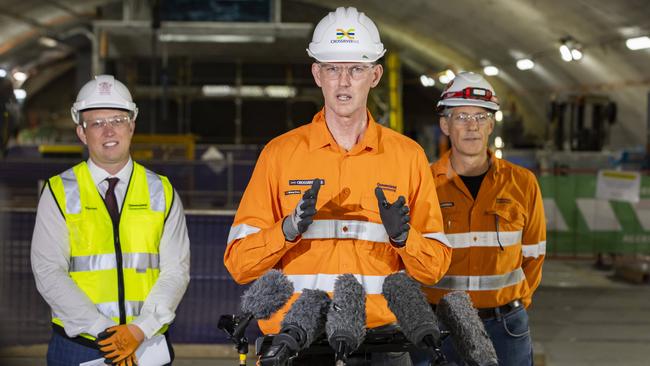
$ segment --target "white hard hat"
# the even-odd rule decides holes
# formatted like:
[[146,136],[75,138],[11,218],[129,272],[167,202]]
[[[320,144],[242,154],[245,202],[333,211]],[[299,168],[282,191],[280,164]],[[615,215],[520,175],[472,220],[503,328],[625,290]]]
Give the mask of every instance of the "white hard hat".
[[90,109],[102,108],[126,110],[131,112],[131,118],[136,119],[138,111],[136,104],[133,101],[130,93],[124,84],[117,80],[111,75],[97,75],[94,79],[88,82],[82,87],[77,96],[76,100],[71,109],[72,118],[77,125],[81,120],[80,115],[82,111]]
[[308,55],[320,62],[374,62],[383,56],[386,50],[381,42],[378,30],[373,21],[362,12],[360,14],[355,7],[338,7],[335,12],[331,12],[320,21],[314,31],[312,40],[307,51]]
[[445,107],[470,106],[475,106],[484,108],[495,111],[499,110],[499,102],[493,87],[479,74],[471,72],[461,72],[447,84],[437,104],[438,111],[442,111]]

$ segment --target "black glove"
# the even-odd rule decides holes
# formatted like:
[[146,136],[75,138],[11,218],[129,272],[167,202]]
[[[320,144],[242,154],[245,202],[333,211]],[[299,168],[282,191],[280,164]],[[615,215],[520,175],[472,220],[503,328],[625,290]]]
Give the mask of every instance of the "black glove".
[[292,214],[284,219],[282,227],[286,240],[293,241],[299,235],[305,232],[309,226],[313,221],[313,217],[316,213],[316,206],[317,198],[321,183],[321,179],[317,178],[313,180],[312,187],[305,192],[301,200]]
[[399,247],[403,247],[406,243],[408,232],[410,228],[409,224],[410,218],[408,214],[410,209],[405,204],[405,200],[404,196],[400,196],[393,204],[389,203],[386,198],[382,189],[377,186],[375,193],[378,201],[380,216],[387,233],[393,245]]

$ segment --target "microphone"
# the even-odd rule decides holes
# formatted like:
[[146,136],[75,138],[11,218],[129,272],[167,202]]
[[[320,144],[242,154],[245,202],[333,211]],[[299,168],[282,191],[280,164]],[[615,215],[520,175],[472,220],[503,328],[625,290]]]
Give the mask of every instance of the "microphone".
[[495,349],[486,331],[477,311],[474,307],[468,294],[462,291],[452,291],[443,296],[437,305],[436,312],[442,322],[450,331],[453,341],[454,346],[460,357],[470,366],[494,366],[498,365],[498,361]]
[[363,287],[352,274],[345,274],[338,276],[335,282],[332,302],[327,314],[326,331],[328,342],[335,351],[335,358],[337,365],[339,361],[345,362],[348,356],[358,348],[364,340],[366,331],[365,291]]
[[280,270],[272,269],[256,280],[242,295],[241,307],[242,315],[222,315],[219,320],[218,327],[227,333],[229,337],[236,345],[239,352],[243,354],[248,353],[248,341],[244,335],[246,329],[252,319],[268,319],[274,313],[284,306],[293,293],[294,288],[292,283]]
[[326,292],[321,290],[302,289],[303,291],[286,315],[281,324],[281,329],[280,333],[274,336],[270,347],[266,350],[262,350],[258,363],[262,366],[273,366],[286,365],[289,359],[294,358],[299,351],[309,347],[317,336],[323,333],[325,325],[327,312],[331,301]]
[[437,319],[432,309],[421,290],[419,284],[410,278],[403,272],[398,272],[387,276],[383,284],[382,293],[387,301],[389,309],[394,313],[405,337],[417,347],[424,349],[429,348],[440,349],[440,331],[437,325]]

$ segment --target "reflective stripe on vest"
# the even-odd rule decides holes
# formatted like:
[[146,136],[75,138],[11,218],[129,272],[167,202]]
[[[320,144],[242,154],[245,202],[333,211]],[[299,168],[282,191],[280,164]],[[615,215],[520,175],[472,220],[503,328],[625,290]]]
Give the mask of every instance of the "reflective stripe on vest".
[[[82,256],[72,257],[71,259],[69,272],[97,271],[101,270],[116,269],[117,265],[116,257],[114,253],[104,254],[88,256]],[[154,253],[124,253],[122,257],[123,259],[123,268],[130,268],[140,270],[140,271],[148,269],[159,269],[159,255]]]
[[546,241],[543,241],[536,244],[524,245],[522,245],[522,253],[523,257],[534,258],[536,258],[542,255],[546,255]]
[[[95,305],[99,312],[108,317],[113,318],[119,318],[119,306],[118,302],[108,302],[106,303],[100,303]],[[145,302],[139,301],[125,301],[125,309],[127,317],[135,317],[139,316],[144,303]],[[59,315],[53,310],[53,316],[59,319]]]
[[511,246],[521,244],[522,235],[522,231],[513,231],[509,232],[503,231],[496,232],[484,231],[479,232],[469,232],[453,234],[446,234],[448,240],[452,248],[456,249],[474,247],[499,247],[499,241],[503,247]]
[[465,276],[445,275],[437,284],[430,286],[423,286],[425,287],[450,290],[477,291],[484,290],[497,290],[517,284],[524,280],[525,276],[522,269],[520,268],[506,274],[498,275],[472,276]]
[[[293,283],[295,292],[302,292],[303,289],[317,289],[329,292],[334,292],[334,284],[339,275],[340,274],[306,274],[304,275],[286,275],[287,278]],[[363,286],[367,295],[382,294],[382,287],[386,276],[376,275],[366,275],[354,274],[355,277]]]
[[[366,221],[346,220],[315,220],[308,228],[306,232],[302,234],[302,238],[307,239],[353,239],[370,241],[374,242],[389,243],[389,239],[385,227],[381,224]],[[240,224],[231,227],[228,238],[228,243],[255,233],[260,232],[260,228],[244,224]],[[448,246],[450,245],[444,233],[424,233],[423,237],[436,240]]]
[[156,174],[146,169],[145,169],[147,180],[150,198],[150,208],[152,211],[165,212],[165,199],[163,186],[161,178]]
[[81,203],[79,187],[76,177],[74,173],[73,169],[68,169],[60,175],[62,180],[66,198],[66,209],[68,214],[79,214],[81,211]]

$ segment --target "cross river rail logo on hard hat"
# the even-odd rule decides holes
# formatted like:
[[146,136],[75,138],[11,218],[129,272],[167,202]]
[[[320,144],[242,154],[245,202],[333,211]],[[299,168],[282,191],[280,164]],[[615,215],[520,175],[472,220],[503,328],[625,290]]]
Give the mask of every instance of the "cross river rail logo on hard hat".
[[98,90],[99,94],[106,95],[110,95],[113,84],[108,82],[102,82],[98,83]]
[[[359,43],[359,41],[355,39],[355,30],[354,28],[350,28],[346,30],[342,29],[343,28],[339,28],[337,29],[336,30],[336,39],[333,39],[329,42],[334,43]],[[348,39],[343,39],[346,38]]]

